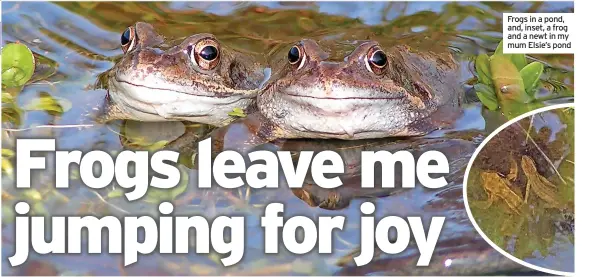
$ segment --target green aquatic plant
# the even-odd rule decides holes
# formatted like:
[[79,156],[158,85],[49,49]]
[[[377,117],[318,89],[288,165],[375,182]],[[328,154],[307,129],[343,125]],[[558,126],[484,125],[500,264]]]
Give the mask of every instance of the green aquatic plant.
[[136,149],[141,149],[152,152],[160,150],[180,136],[185,132],[185,126],[180,123],[159,123],[147,122],[125,121],[121,127],[118,134],[121,138],[121,142],[125,148]]
[[507,54],[503,53],[503,42],[500,42],[496,50],[493,55],[489,56],[483,53],[478,55],[475,60],[475,68],[478,81],[474,86],[475,91],[479,99],[484,106],[490,110],[494,111],[500,109],[505,116],[510,119],[527,112],[543,106],[543,105],[536,97],[540,78],[544,70],[543,64],[539,62],[534,62],[528,63],[526,56],[523,54]]
[[14,124],[18,126],[21,124],[21,120],[23,113],[22,109],[18,106],[16,102],[16,98],[9,92],[2,90],[2,122],[9,122]]
[[46,92],[40,92],[38,97],[33,99],[22,108],[26,111],[44,111],[52,115],[59,115],[66,112],[72,108],[72,103],[68,100],[57,96],[53,96]]
[[26,45],[18,43],[9,43],[4,46],[2,50],[2,121],[17,126],[21,125],[21,120],[24,112],[31,111],[44,111],[56,117],[69,110],[72,106],[71,102],[67,99],[55,96],[43,91],[39,93],[39,97],[33,99],[28,103],[23,106],[17,105],[17,99],[20,93],[26,85],[39,82],[47,82],[46,80],[57,73],[58,63],[48,58],[33,53]]
[[244,111],[240,108],[234,108],[230,113],[229,111],[228,115],[236,117],[246,117],[246,115]]
[[2,85],[8,87],[17,87],[25,85],[30,80],[33,75],[35,67],[35,60],[32,52],[26,45],[18,43],[8,43],[2,49]]
[[16,97],[23,87],[33,76],[35,68],[35,59],[33,53],[26,45],[18,43],[9,43],[3,46],[1,54],[2,58],[2,122],[10,122],[20,126],[22,115],[22,111],[16,102]]

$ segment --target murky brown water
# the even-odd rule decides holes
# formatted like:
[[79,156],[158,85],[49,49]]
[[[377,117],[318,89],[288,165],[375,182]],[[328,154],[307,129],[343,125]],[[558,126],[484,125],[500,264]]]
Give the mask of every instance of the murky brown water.
[[[503,130],[485,145],[474,161],[468,179],[467,193],[469,206],[478,225],[488,238],[510,254],[536,265],[555,270],[571,272],[574,270],[574,151],[574,108],[561,108],[539,113],[531,117],[527,117]],[[509,204],[500,200],[486,208],[484,204],[489,199],[484,191],[484,187],[493,184],[485,181],[496,172],[509,186],[502,192],[494,188],[488,191],[497,191],[496,198],[511,199]],[[484,173],[486,178],[479,178]]]

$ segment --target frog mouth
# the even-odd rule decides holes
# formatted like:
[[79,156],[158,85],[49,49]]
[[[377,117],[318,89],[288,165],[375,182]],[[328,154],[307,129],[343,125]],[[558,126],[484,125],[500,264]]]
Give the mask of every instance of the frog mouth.
[[192,94],[188,92],[167,88],[152,87],[144,84],[142,85],[127,81],[120,80],[116,77],[109,80],[108,94],[110,98],[114,100],[119,106],[124,107],[136,113],[141,113],[153,115],[158,115],[163,118],[198,117],[217,117],[221,115],[220,111],[229,111],[236,107],[246,107],[253,100],[251,94],[227,95],[224,97],[218,97],[216,95],[206,95]]
[[404,98],[402,97],[361,97],[357,96],[353,97],[322,97],[303,95],[291,93],[286,93],[287,96],[301,98],[305,98],[323,100],[399,100]]
[[250,93],[244,93],[244,91],[239,91],[232,89],[228,89],[225,91],[211,92],[201,89],[190,91],[179,90],[175,88],[170,88],[146,85],[144,84],[136,83],[119,78],[115,78],[115,83],[119,85],[121,89],[116,90],[119,92],[130,94],[136,98],[141,99],[145,99],[157,97],[165,101],[168,96],[163,93],[156,95],[151,95],[155,92],[166,92],[197,97],[214,98],[227,98],[233,96],[237,98],[251,98],[254,96]]
[[280,92],[286,96],[293,98],[302,98],[309,101],[309,99],[320,100],[345,100],[349,101],[353,100],[364,101],[390,101],[401,100],[406,97],[402,94],[398,93],[394,94],[378,90],[370,90],[362,88],[356,88],[348,86],[338,85],[330,87],[320,87],[320,86],[309,88],[293,87],[282,89]]

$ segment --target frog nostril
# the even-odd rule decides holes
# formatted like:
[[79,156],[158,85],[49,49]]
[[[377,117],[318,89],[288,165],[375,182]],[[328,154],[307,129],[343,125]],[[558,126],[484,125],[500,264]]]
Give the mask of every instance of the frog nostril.
[[415,89],[419,94],[428,99],[431,99],[432,97],[432,96],[428,88],[427,88],[421,83],[416,81],[416,82],[413,83]]

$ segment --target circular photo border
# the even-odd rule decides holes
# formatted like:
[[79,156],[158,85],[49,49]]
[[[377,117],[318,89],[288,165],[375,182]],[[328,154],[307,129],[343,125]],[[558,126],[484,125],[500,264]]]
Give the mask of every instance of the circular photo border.
[[474,219],[471,212],[467,197],[467,186],[468,178],[471,168],[479,153],[489,141],[502,131],[513,124],[525,118],[547,111],[568,108],[574,108],[574,103],[566,103],[564,104],[556,104],[541,108],[525,113],[514,118],[503,124],[488,135],[475,150],[469,161],[464,174],[463,185],[463,198],[466,211],[469,219],[476,230],[483,239],[496,250],[511,260],[523,266],[531,268],[535,270],[555,275],[564,276],[571,276],[575,274],[575,272],[570,272],[554,270],[534,265],[516,257],[504,250],[487,237],[485,233],[483,232]]

